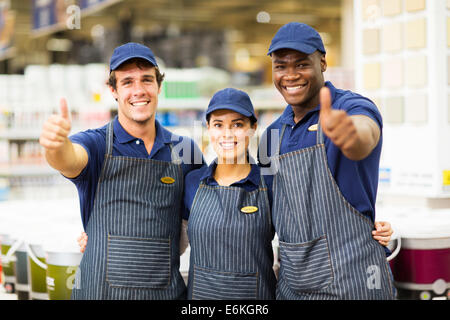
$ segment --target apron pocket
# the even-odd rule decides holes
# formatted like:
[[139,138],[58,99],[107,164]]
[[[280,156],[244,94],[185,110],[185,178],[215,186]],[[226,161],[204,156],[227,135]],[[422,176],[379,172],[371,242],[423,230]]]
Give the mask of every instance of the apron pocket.
[[236,299],[247,300],[254,300],[257,298],[258,282],[258,277],[257,273],[246,273],[226,272],[200,267],[194,265],[193,289],[192,298],[195,300],[232,300]]
[[110,285],[115,287],[138,288],[164,288],[168,286],[170,281],[170,239],[159,239],[139,238],[116,236],[109,235],[108,240],[107,267],[106,278]]
[[322,290],[329,286],[333,280],[333,276],[326,235],[319,238],[305,243],[288,243],[279,241],[280,249],[280,254],[283,273],[290,288],[297,292],[308,292]]

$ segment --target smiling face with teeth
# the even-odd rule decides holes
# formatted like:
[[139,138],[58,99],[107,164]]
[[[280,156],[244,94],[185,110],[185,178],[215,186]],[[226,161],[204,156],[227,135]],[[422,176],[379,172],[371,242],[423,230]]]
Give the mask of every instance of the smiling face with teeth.
[[253,136],[257,126],[257,123],[252,124],[249,118],[241,114],[231,110],[225,109],[221,109],[212,112],[207,124],[208,131],[211,144],[218,157],[219,163],[234,164],[239,164],[246,163],[246,156],[250,140]]
[[154,120],[158,102],[158,98],[161,88],[158,84],[156,74],[155,67],[151,66],[139,66],[134,62],[122,65],[119,69],[115,70],[116,83],[116,89],[110,87],[113,97],[118,101],[118,115],[120,123],[126,126],[126,123],[132,123],[140,125],[145,125]]
[[272,53],[272,73],[274,85],[283,96],[286,102],[292,106],[297,118],[305,114],[310,110],[315,108],[319,103],[319,92],[324,83],[323,73],[326,69],[327,65],[325,59],[325,55],[318,51],[309,55],[292,49],[281,49]]

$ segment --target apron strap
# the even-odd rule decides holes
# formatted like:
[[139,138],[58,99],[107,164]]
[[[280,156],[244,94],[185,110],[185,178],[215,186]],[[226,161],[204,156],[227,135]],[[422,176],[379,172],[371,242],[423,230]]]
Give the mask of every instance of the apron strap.
[[260,186],[263,188],[267,188],[264,178],[262,174],[260,174]]
[[113,145],[113,122],[115,120],[110,121],[107,127],[106,136],[106,154],[111,156],[112,155]]
[[275,154],[272,155],[274,156],[279,156],[280,154],[282,141],[285,131],[287,125],[285,124],[283,124],[281,131],[280,137],[279,140],[278,149],[277,149]]

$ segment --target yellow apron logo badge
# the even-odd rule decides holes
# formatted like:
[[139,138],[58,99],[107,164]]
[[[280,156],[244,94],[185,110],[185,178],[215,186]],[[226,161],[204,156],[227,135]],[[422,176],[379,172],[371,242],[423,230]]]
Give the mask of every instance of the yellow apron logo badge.
[[163,177],[160,179],[162,183],[167,184],[173,184],[175,181],[176,180],[171,177]]
[[246,213],[253,213],[257,211],[258,209],[257,207],[253,206],[246,206],[242,208],[241,207],[241,212]]
[[315,125],[311,125],[308,129],[308,131],[317,131],[318,129],[318,124],[313,124]]

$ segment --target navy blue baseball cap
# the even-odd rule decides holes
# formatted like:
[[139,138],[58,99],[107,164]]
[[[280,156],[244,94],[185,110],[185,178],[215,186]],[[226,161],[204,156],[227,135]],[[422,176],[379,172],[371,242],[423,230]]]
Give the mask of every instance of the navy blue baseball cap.
[[275,51],[282,49],[291,49],[308,54],[311,54],[317,50],[321,51],[322,53],[326,53],[322,40],[318,32],[307,24],[295,22],[290,22],[279,29],[273,38],[269,48],[268,55],[271,55]]
[[222,109],[232,110],[249,118],[256,122],[256,118],[253,105],[247,93],[243,91],[237,89],[231,88],[226,88],[215,93],[211,99],[206,112],[207,117],[211,112]]
[[140,58],[146,60],[152,64],[156,67],[158,67],[155,57],[153,53],[150,48],[141,44],[137,43],[130,42],[115,48],[110,60],[110,72],[116,70],[120,65],[129,60],[135,58]]

